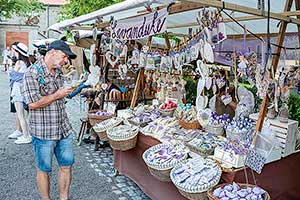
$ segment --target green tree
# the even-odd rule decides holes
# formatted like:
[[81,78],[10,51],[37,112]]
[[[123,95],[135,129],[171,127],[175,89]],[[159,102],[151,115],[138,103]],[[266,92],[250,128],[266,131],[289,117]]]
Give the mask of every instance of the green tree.
[[63,6],[64,10],[61,13],[60,20],[70,19],[81,15],[87,14],[89,13],[111,5],[123,1],[121,0],[70,0],[70,3]]
[[16,15],[22,17],[28,17],[32,16],[33,12],[38,13],[44,10],[45,9],[42,3],[41,3],[37,0],[0,0],[0,21],[6,18],[6,19],[12,17],[12,15]]

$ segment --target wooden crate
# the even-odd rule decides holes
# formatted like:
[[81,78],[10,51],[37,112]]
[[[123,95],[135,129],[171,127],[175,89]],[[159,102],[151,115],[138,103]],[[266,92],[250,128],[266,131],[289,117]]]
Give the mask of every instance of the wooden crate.
[[[272,131],[273,132],[280,143],[281,153],[281,157],[285,157],[295,152],[295,149],[298,131],[298,122],[293,120],[288,120],[288,123],[283,123],[281,122],[277,119],[271,119],[270,122],[270,131]],[[256,121],[258,120],[258,114],[256,113],[257,114],[252,114],[251,113],[250,118]]]

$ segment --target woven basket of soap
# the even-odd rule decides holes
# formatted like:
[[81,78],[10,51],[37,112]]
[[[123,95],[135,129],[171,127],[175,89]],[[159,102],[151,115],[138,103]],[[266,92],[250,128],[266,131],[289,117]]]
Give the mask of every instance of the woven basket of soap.
[[114,117],[114,114],[108,112],[104,110],[90,110],[87,115],[88,117],[89,122],[91,125],[92,126],[96,125],[96,124],[101,122],[107,119]]
[[185,146],[181,145],[162,144],[158,144],[146,150],[143,154],[143,159],[152,175],[159,180],[162,181],[166,182],[171,181],[170,176],[170,172],[174,166],[186,159],[188,155],[188,150]]
[[182,127],[186,129],[201,129],[201,126],[197,120],[195,121],[188,122],[182,119],[181,120],[180,118],[179,123],[181,126]]
[[170,101],[167,101],[169,102],[163,104],[159,107],[159,111],[160,111],[163,117],[169,116],[172,117],[177,106],[174,102]]
[[217,136],[213,134],[209,133],[208,134],[206,133],[207,134],[202,134],[192,140],[187,143],[187,146],[191,151],[204,157],[206,157],[210,155],[213,155],[214,153],[215,148],[220,145],[225,141],[225,138],[221,136]]
[[170,177],[172,181],[182,195],[188,199],[193,200],[208,200],[207,194],[208,189],[209,190],[218,184],[220,180],[222,172],[219,166],[214,162],[210,160],[207,160],[199,156],[194,158],[186,160],[183,162],[177,165],[171,170]]
[[249,200],[253,199],[262,200],[270,200],[271,198],[268,192],[257,186],[249,184],[240,184],[234,183],[230,184],[226,183],[225,184],[221,184],[214,187],[206,193],[209,199],[209,200],[213,200],[230,199],[245,199]]
[[179,123],[183,128],[188,129],[200,129],[201,127],[197,119],[197,111],[195,107],[193,106],[192,108],[183,112],[182,116],[179,120]]
[[93,129],[98,136],[100,140],[104,141],[108,141],[109,140],[107,136],[107,130],[110,128],[112,128],[119,125],[123,122],[123,119],[121,118],[115,117],[103,121],[99,123],[94,126],[93,125]]
[[127,125],[122,125],[112,128],[108,129],[107,132],[107,136],[109,140],[109,142],[112,148],[116,150],[125,151],[129,150],[135,147],[136,145],[138,134],[139,129],[137,126]]

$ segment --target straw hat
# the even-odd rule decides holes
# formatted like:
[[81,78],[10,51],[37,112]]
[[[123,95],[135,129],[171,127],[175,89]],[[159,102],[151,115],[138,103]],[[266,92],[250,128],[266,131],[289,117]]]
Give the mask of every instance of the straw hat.
[[29,57],[28,52],[28,47],[23,43],[19,43],[17,44],[12,46],[13,49],[24,56]]

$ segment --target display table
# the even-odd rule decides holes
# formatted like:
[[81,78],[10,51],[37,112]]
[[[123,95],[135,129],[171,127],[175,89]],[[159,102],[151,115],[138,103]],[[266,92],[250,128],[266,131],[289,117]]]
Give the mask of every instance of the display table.
[[144,192],[148,196],[153,200],[183,200],[187,199],[183,197],[172,183],[173,182],[162,182],[152,176],[142,158],[142,155],[146,149],[150,148],[150,147],[160,143],[159,141],[153,138],[139,133],[138,138],[137,145],[134,149],[127,151],[121,152],[123,151],[114,151],[114,161],[115,169],[119,171],[119,173],[127,176],[135,182]]
[[[138,136],[137,146],[133,149],[125,152],[118,151],[114,151],[114,159],[115,169],[119,171],[119,173],[127,176],[137,183],[140,188],[153,200],[181,200],[185,199],[171,182],[161,182],[152,176],[142,158],[143,152],[150,147],[160,143],[159,141],[151,137],[140,134]],[[271,196],[272,200],[300,200],[300,185],[298,182],[300,179],[300,172],[299,168],[300,164],[300,153],[296,153],[278,161],[266,165],[262,174],[259,175],[255,173],[257,184],[267,190]],[[222,181],[226,182],[230,182],[234,181],[243,183],[246,182],[244,170],[238,170],[228,173],[223,173],[222,177]],[[253,183],[252,176],[248,169],[248,178],[250,179],[250,183]]]

